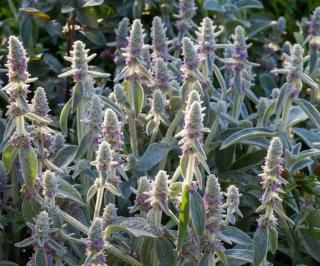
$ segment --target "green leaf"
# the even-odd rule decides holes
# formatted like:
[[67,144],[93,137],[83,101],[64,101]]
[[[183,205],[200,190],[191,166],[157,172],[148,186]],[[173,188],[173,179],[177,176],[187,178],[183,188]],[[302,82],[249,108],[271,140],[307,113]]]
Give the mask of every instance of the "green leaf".
[[68,134],[68,118],[72,105],[72,97],[65,105],[62,110],[60,116],[60,126],[63,133],[67,138]]
[[177,250],[180,251],[185,240],[186,239],[188,226],[189,220],[190,203],[189,196],[189,186],[187,185],[185,185],[183,190],[183,194],[182,198],[181,205],[179,220],[179,225],[178,237]]
[[266,228],[258,228],[255,233],[254,235],[253,242],[253,265],[255,266],[259,266],[264,260],[267,254],[268,244],[268,232]]
[[37,216],[39,213],[41,209],[41,207],[37,201],[32,197],[25,197],[22,202],[22,214],[25,221],[29,222],[33,222],[33,218]]
[[286,83],[281,87],[280,92],[276,101],[275,112],[276,114],[280,114],[281,113],[284,106],[284,105],[288,99],[290,95],[292,89],[289,83]]
[[241,156],[231,165],[230,170],[246,170],[251,168],[261,163],[264,159],[266,155],[266,150],[262,150],[256,150],[249,153],[245,154]]
[[189,156],[187,155],[182,155],[180,159],[180,170],[183,177],[186,178],[186,176],[187,168],[189,160]]
[[146,219],[141,217],[130,217],[125,219],[121,219],[113,224],[107,227],[105,231],[105,236],[107,239],[113,234],[117,232],[122,231],[129,233],[136,237],[146,237],[155,238],[159,237],[159,232],[156,227],[152,224],[148,223]]
[[301,107],[304,112],[306,113],[313,123],[317,128],[320,128],[320,114],[318,110],[309,102],[303,99],[299,98],[300,99],[295,99],[294,102]]
[[233,226],[224,226],[222,229],[221,234],[222,232],[223,236],[227,238],[227,240],[233,242],[231,243],[239,244],[239,245],[251,247],[253,244],[253,242],[251,238],[244,232],[238,228]]
[[87,152],[90,147],[94,142],[98,135],[91,132],[87,132],[81,139],[79,145],[76,152],[75,159],[79,159]]
[[78,191],[77,189],[76,189],[70,184],[66,181],[60,177],[59,178],[58,176],[57,181],[59,185],[58,195],[56,196],[63,198],[68,198],[80,204],[81,205],[83,205],[83,203],[81,195]]
[[311,235],[311,234],[308,230],[302,229],[298,231],[299,239],[300,242],[310,256],[315,259],[319,264],[320,262],[320,247],[319,238]]
[[23,149],[25,148],[20,148],[19,151],[19,160],[23,178],[25,182],[28,187],[33,187],[36,178],[38,173],[38,161],[37,156],[33,148]]
[[48,266],[48,261],[46,253],[42,250],[37,249],[39,250],[36,251],[35,258],[35,266]]
[[19,266],[19,265],[15,263],[10,261],[0,260],[0,266]]
[[223,12],[223,8],[220,4],[213,0],[208,0],[204,3],[203,8],[205,9],[213,11],[222,12]]
[[161,237],[163,238],[158,238],[155,243],[156,250],[158,261],[160,266],[174,266],[175,264],[175,253],[172,245],[170,241],[165,238]]
[[29,237],[23,240],[18,243],[15,244],[15,246],[20,248],[27,247],[33,244],[34,240],[33,237]]
[[205,209],[202,197],[200,195],[196,190],[194,190],[190,192],[190,208],[192,223],[194,229],[196,233],[199,238],[203,235],[205,227]]
[[80,1],[82,2],[80,5],[81,8],[93,6],[97,6],[103,4],[104,0],[84,0]]
[[51,247],[55,252],[57,256],[63,256],[66,252],[65,248],[57,242],[56,241],[52,239],[48,239],[47,244],[48,242],[49,247]]
[[90,9],[81,9],[76,12],[77,20],[83,25],[89,26],[89,27],[93,28],[97,28],[98,26],[98,24],[96,16],[92,13]]
[[82,100],[83,96],[83,84],[82,82],[77,82],[73,88],[73,95],[71,99],[72,99],[72,109],[71,107],[72,112],[75,112],[77,108]]
[[144,99],[144,93],[143,89],[141,85],[137,83],[134,83],[133,88],[134,106],[136,115],[138,115],[141,111],[143,107]]
[[151,238],[145,238],[140,248],[140,251],[141,261],[143,265],[152,265],[154,256],[157,256],[156,252],[154,248],[156,244],[157,239]]
[[61,168],[63,168],[67,167],[70,163],[74,161],[76,150],[77,152],[77,146],[73,145],[67,145],[59,150],[53,162],[55,165]]
[[136,170],[143,173],[151,169],[157,165],[164,157],[167,153],[170,147],[167,145],[160,143],[151,143],[153,144],[149,145],[147,149],[138,161],[136,166]]
[[276,229],[277,228],[269,228],[269,239],[270,249],[273,255],[274,253],[275,255],[276,249],[277,251],[278,237],[278,233]]
[[126,120],[126,116],[123,112],[113,101],[108,98],[104,96],[100,95],[100,99],[106,104],[106,106],[110,108],[114,111],[120,116],[123,121]]
[[15,147],[14,148],[11,144],[6,147],[6,148],[3,152],[2,156],[2,160],[7,171],[8,172],[10,172],[14,161],[18,154],[19,149]]
[[227,257],[227,258],[236,259],[234,260],[239,260],[242,262],[252,263],[253,261],[253,253],[251,250],[245,249],[227,249],[226,248],[225,253]]
[[234,159],[235,153],[235,146],[229,146],[225,149],[221,149],[223,148],[217,149],[215,149],[214,153],[215,165],[219,172],[224,172],[229,170],[231,166]]
[[263,8],[263,7],[262,3],[258,0],[240,0],[236,2],[236,4],[239,9],[243,9],[258,8]]
[[274,100],[267,108],[264,113],[263,115],[262,122],[263,126],[267,127],[267,125],[271,116],[275,113],[274,112],[276,104],[276,100]]
[[224,149],[234,144],[239,143],[245,140],[256,138],[271,137],[275,135],[275,134],[272,130],[265,128],[246,128],[244,129],[239,131],[233,134],[226,139],[223,143],[220,149]]

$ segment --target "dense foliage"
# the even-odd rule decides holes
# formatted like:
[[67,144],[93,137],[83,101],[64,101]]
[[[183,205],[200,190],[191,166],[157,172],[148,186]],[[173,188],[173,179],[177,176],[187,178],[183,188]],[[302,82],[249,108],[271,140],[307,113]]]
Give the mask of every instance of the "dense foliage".
[[15,265],[236,265],[320,265],[320,112],[319,82],[320,78],[320,8],[306,1],[210,0],[205,1],[183,0],[175,1],[159,0],[111,1],[107,0],[41,1],[9,1],[0,8],[1,24],[1,87],[0,150],[2,157],[0,164],[0,266]]

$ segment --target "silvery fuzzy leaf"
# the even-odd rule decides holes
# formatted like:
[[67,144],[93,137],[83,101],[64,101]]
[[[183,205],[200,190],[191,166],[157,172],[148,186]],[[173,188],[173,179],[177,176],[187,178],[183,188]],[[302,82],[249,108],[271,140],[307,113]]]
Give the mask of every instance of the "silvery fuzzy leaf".
[[220,12],[224,12],[224,10],[223,6],[216,2],[217,1],[212,0],[208,0],[203,4],[203,8],[207,10],[210,10]]
[[295,223],[284,213],[283,209],[284,208],[276,204],[274,204],[273,207],[273,209],[279,217],[289,222],[290,224],[295,225]]
[[319,88],[317,83],[310,77],[306,74],[305,73],[301,73],[301,80],[305,82],[307,84],[314,89],[318,89]]
[[60,149],[57,153],[54,159],[53,163],[57,166],[61,168],[65,168],[71,163],[74,161],[75,155],[77,150],[77,146],[73,145],[66,145],[66,146]]
[[60,114],[60,126],[63,133],[67,138],[68,135],[68,118],[71,110],[72,104],[72,98],[70,98],[66,104],[64,106]]
[[16,120],[15,118],[11,118],[9,119],[8,119],[5,130],[3,134],[1,146],[1,150],[0,151],[2,151],[5,147],[7,145],[8,141],[12,134],[16,126]]
[[48,242],[49,247],[53,249],[56,253],[58,256],[62,256],[66,253],[66,249],[61,245],[59,243],[52,239],[48,239],[47,244]]
[[22,214],[25,221],[29,222],[33,222],[34,217],[36,217],[39,213],[41,209],[41,207],[37,201],[32,197],[30,199],[26,197],[25,197],[22,202]]
[[258,228],[255,233],[254,235],[253,242],[253,265],[255,266],[259,266],[264,260],[267,254],[268,246],[268,232],[266,228]]
[[123,197],[121,192],[117,187],[110,183],[106,182],[105,184],[105,188],[109,191],[116,196],[121,197]]
[[263,8],[263,4],[258,0],[240,0],[236,2],[236,4],[239,9],[239,10],[244,9],[261,8]]
[[57,197],[66,198],[70,199],[76,202],[81,205],[83,205],[83,201],[81,195],[78,191],[79,190],[75,189],[71,184],[70,185],[67,181],[60,177],[57,177],[57,180],[58,184],[59,184]]
[[238,228],[233,226],[224,226],[221,231],[221,232],[223,239],[229,240],[226,242],[230,242],[237,244],[248,247],[248,248],[252,248],[253,242],[251,238],[244,232]]
[[247,129],[243,129],[233,134],[226,139],[225,140],[221,146],[220,149],[224,149],[234,144],[242,142],[244,140],[255,138],[271,137],[275,135],[275,134],[272,130],[265,128],[245,128]]
[[149,223],[148,223],[146,219],[141,217],[129,217],[124,219],[120,219],[113,224],[108,226],[106,230],[105,231],[105,238],[107,239],[113,234],[117,232],[122,231],[126,232],[136,237],[156,238],[160,236],[160,232],[158,230],[153,224]]
[[15,244],[15,246],[21,248],[26,247],[32,245],[34,241],[33,237],[29,237],[25,239],[20,242]]
[[275,100],[271,102],[265,111],[263,115],[262,121],[262,125],[266,127],[268,126],[268,121],[269,123],[270,118],[274,113],[276,105],[276,100]]
[[216,252],[217,256],[224,266],[228,266],[229,265],[228,262],[227,258],[224,252],[224,250],[217,250]]
[[302,110],[306,113],[313,123],[317,128],[320,128],[320,114],[318,110],[309,102],[303,99],[299,98],[300,99],[295,99],[294,102],[295,103],[302,108]]
[[88,190],[86,198],[86,202],[88,203],[95,195],[96,194],[98,189],[96,185],[94,183]]
[[200,261],[199,266],[210,266],[212,263],[212,261],[215,261],[215,255],[211,253],[209,254],[205,254],[207,253],[203,254]]
[[139,159],[136,166],[136,170],[143,173],[150,170],[158,164],[164,157],[170,149],[171,148],[167,145],[162,143],[152,143],[152,144],[148,146],[147,150],[144,153]]
[[310,131],[304,128],[302,128],[294,127],[293,130],[294,134],[298,135],[305,143],[307,145],[311,148],[320,148],[320,134],[316,131]]
[[29,187],[33,187],[36,178],[38,173],[38,161],[36,153],[33,148],[27,148],[29,149],[20,148],[18,153],[19,155],[19,159],[22,175],[27,186]]
[[29,112],[30,113],[25,114],[25,117],[31,120],[35,121],[39,123],[46,123],[46,124],[50,123],[50,121],[33,113]]
[[269,238],[269,246],[271,247],[269,247],[272,253],[272,254],[276,254],[275,253],[277,249],[278,241],[278,233],[276,229],[277,228],[271,228],[267,229],[269,230],[268,234]]
[[46,254],[43,250],[39,249],[38,249],[35,254],[35,266],[48,266],[48,259]]
[[284,83],[280,90],[280,94],[279,94],[277,99],[276,102],[275,110],[275,114],[277,114],[277,115],[281,113],[285,103],[286,103],[289,97],[292,90],[290,83],[285,82],[287,83]]
[[98,137],[98,134],[96,134],[92,132],[89,132],[85,134],[81,139],[76,152],[75,154],[75,158],[73,159],[80,159],[88,150],[94,142]]
[[130,89],[134,90],[133,91],[133,99],[135,114],[138,115],[142,110],[144,102],[144,92],[143,88],[140,84],[135,82],[131,87]]
[[170,241],[165,238],[161,237],[163,238],[157,238],[155,243],[155,247],[158,260],[160,266],[173,266],[175,265],[176,255],[173,247]]
[[84,93],[83,83],[81,82],[78,83],[77,82],[73,88],[73,95],[71,99],[72,99],[72,108],[71,106],[72,113],[74,113],[79,105],[83,98],[83,91]]
[[297,172],[305,168],[314,163],[314,160],[310,159],[305,159],[303,160],[302,160],[292,164],[288,170],[292,172],[293,173]]
[[126,121],[126,116],[124,112],[123,114],[123,111],[119,108],[117,104],[116,104],[108,98],[104,96],[101,95],[99,96],[102,101],[106,104],[106,106],[110,108],[118,114],[122,121]]
[[[253,254],[252,250],[246,249],[240,249],[232,248],[234,249],[229,249],[225,250],[225,253],[228,259],[228,260],[232,259],[232,261],[239,261],[242,263],[252,263],[253,261]],[[232,263],[231,265],[233,265]]]
[[297,124],[308,119],[308,117],[305,113],[301,108],[297,106],[294,106],[290,108],[290,110],[288,120],[288,127],[292,127]]
[[203,234],[205,229],[205,220],[206,222],[205,215],[205,209],[203,200],[199,193],[195,190],[194,190],[190,192],[190,215],[193,227],[195,232],[200,239]]
[[155,121],[154,120],[150,120],[147,124],[146,128],[146,132],[148,136],[150,136],[154,133],[157,128],[157,125]]

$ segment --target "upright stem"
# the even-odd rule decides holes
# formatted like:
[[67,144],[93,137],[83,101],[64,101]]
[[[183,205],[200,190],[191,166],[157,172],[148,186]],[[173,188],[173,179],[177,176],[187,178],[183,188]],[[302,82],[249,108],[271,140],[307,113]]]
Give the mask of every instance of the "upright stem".
[[99,215],[102,203],[104,191],[104,185],[102,181],[102,179],[100,176],[100,183],[98,188],[96,201],[94,213],[94,218],[99,217]]
[[130,143],[132,148],[132,152],[135,157],[137,158],[139,157],[139,153],[137,136],[135,111],[134,103],[135,103],[133,91],[134,89],[133,82],[130,81],[130,86],[128,92],[128,96],[130,105],[130,109],[128,113],[128,118],[130,137]]
[[232,116],[237,120],[239,119],[241,108],[244,98],[244,95],[242,94],[237,93],[239,92],[235,92],[234,97],[234,102],[232,110]]
[[84,104],[82,99],[77,108],[76,114],[77,124],[77,135],[78,143],[79,145],[82,138],[83,134],[83,123],[82,119],[84,111]]

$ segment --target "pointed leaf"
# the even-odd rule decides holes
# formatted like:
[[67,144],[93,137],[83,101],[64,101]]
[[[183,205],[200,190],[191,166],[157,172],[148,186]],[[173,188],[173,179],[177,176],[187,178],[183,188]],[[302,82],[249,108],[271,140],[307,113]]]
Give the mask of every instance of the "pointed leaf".
[[22,175],[27,186],[32,187],[33,187],[36,178],[38,173],[38,161],[37,156],[33,148],[23,149],[25,148],[20,148],[19,151],[19,160],[22,173]]
[[199,238],[203,235],[205,227],[205,209],[202,197],[200,195],[196,190],[192,190],[191,192],[190,190],[190,211],[192,222],[193,227],[196,233]]
[[180,224],[178,233],[178,237],[177,250],[180,251],[185,240],[186,239],[188,226],[189,220],[190,203],[189,196],[189,186],[187,185],[185,185],[183,191],[179,220],[179,224]]
[[264,260],[267,254],[268,244],[268,232],[266,228],[258,228],[255,233],[254,235],[253,242],[253,265],[255,266],[259,266]]
[[72,105],[72,97],[65,105],[62,110],[60,114],[60,126],[63,133],[67,138],[68,134],[68,118]]

